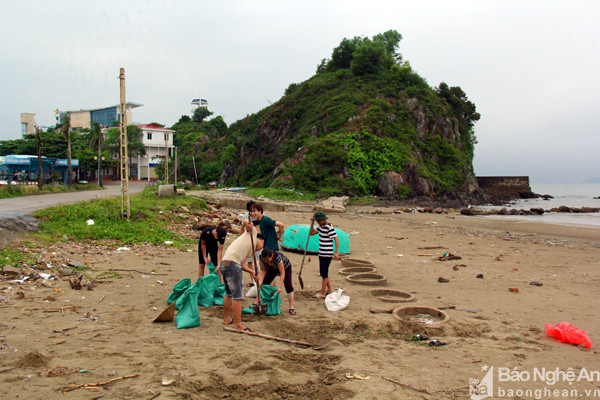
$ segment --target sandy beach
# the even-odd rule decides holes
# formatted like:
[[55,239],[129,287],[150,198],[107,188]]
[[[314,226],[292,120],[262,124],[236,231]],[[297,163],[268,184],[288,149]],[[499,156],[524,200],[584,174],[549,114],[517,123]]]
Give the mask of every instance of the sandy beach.
[[[333,288],[343,287],[350,300],[348,308],[339,312],[327,311],[322,301],[311,298],[320,286],[317,256],[307,256],[303,271],[304,291],[296,279],[303,254],[285,251],[293,264],[297,316],[288,315],[286,295],[282,295],[281,316],[244,316],[242,320],[256,332],[313,344],[326,337],[332,342],[321,350],[222,330],[222,307],[200,308],[201,327],[177,330],[175,323],[151,323],[167,305],[166,300],[175,284],[185,277],[195,281],[197,270],[197,246],[182,250],[167,246],[143,246],[120,250],[101,244],[40,245],[38,250],[29,245],[27,251],[42,253],[53,278],[14,282],[15,277],[5,276],[0,279],[0,399],[421,399],[470,398],[469,386],[482,379],[490,367],[530,372],[536,369],[582,372],[600,370],[600,360],[596,349],[599,339],[600,229],[464,216],[459,214],[392,213],[393,209],[354,207],[344,214],[328,214],[332,224],[350,234],[351,257],[371,261],[388,282],[385,287],[350,283],[340,273],[341,261],[333,261],[330,274]],[[493,398],[531,398],[525,390],[577,390],[577,396],[541,396],[545,398],[600,398],[600,379],[574,381],[571,385],[563,379],[552,385],[539,381],[496,381]],[[411,318],[401,321],[390,314],[369,311],[394,307],[455,307],[443,310],[450,320],[433,326]],[[566,321],[587,332],[593,344],[591,349],[558,342],[545,334],[544,325]],[[60,266],[78,262],[90,267],[82,280],[92,289],[73,290],[67,278],[59,275]],[[372,289],[390,289],[413,294],[415,301],[408,303],[389,303],[367,293]],[[270,212],[265,208],[265,214],[288,225],[310,223],[311,213]],[[430,339],[417,343],[406,339],[419,333]],[[426,344],[435,338],[447,344],[436,348]],[[179,229],[197,237],[191,223]],[[221,214],[239,215],[240,210],[220,209]],[[461,259],[440,261],[445,252]],[[14,242],[14,246],[25,248],[24,238]]]

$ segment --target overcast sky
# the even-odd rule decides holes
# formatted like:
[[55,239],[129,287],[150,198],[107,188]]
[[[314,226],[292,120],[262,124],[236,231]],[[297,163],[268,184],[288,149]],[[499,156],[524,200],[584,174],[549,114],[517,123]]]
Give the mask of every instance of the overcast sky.
[[228,125],[280,99],[288,85],[310,79],[322,59],[327,58],[344,37],[371,36],[393,28],[403,35],[399,52],[432,87],[442,82],[462,88],[482,116],[475,127],[477,139],[474,164],[476,175],[529,175],[532,182],[580,182],[600,174],[600,1],[483,1],[479,0],[401,1],[256,0],[240,1],[153,1],[23,0],[17,1],[1,0],[0,25],[0,140],[20,138],[20,112],[35,113],[38,126],[54,125],[55,109],[68,110],[99,108],[119,104],[119,67],[125,68],[127,100],[144,104],[132,112],[135,123],[159,122],[170,126],[185,114],[190,115],[192,98],[207,98],[215,115],[222,115]]

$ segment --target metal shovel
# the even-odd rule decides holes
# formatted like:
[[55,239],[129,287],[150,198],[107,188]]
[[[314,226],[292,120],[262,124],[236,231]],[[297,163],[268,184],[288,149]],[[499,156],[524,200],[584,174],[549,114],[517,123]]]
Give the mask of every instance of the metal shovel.
[[[252,306],[254,315],[263,315],[267,312],[268,308],[268,304],[262,304],[260,289],[261,291],[260,284],[257,280],[257,298],[258,304],[253,304]],[[250,236],[252,249],[253,258],[255,267],[255,272],[258,277],[258,265],[255,251],[255,247],[253,239],[252,232],[250,232]]]

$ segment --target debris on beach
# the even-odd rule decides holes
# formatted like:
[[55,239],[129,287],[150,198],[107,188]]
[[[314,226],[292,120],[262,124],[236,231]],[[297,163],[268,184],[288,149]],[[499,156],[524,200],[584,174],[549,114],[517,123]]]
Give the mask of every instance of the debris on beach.
[[461,256],[457,256],[451,253],[443,253],[443,255],[437,258],[439,261],[458,260],[462,259],[462,257]]

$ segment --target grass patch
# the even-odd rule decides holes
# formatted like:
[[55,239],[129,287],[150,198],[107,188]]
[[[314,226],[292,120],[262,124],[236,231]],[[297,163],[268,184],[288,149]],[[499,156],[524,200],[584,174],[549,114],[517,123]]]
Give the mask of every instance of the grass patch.
[[[121,199],[117,198],[98,199],[67,205],[52,207],[37,211],[34,215],[40,220],[40,232],[35,235],[43,239],[70,241],[103,240],[114,240],[121,243],[134,245],[146,243],[158,245],[166,241],[171,241],[177,246],[196,241],[171,232],[168,227],[171,223],[185,222],[185,217],[175,210],[180,206],[186,206],[191,212],[207,208],[206,203],[202,200],[194,197],[158,198],[156,186],[145,188],[142,193],[130,197],[131,219],[121,218]],[[94,220],[94,225],[88,225],[87,220]]]
[[96,276],[96,279],[105,279],[116,278],[121,277],[121,274],[115,271],[105,271]]
[[374,203],[381,200],[372,196],[351,196],[349,202],[350,205],[366,205]]
[[7,246],[3,246],[5,247],[0,248],[0,267],[2,268],[8,265],[12,266],[16,268],[21,268],[30,265],[36,264],[36,260],[34,256],[30,254],[24,252],[19,249]]

